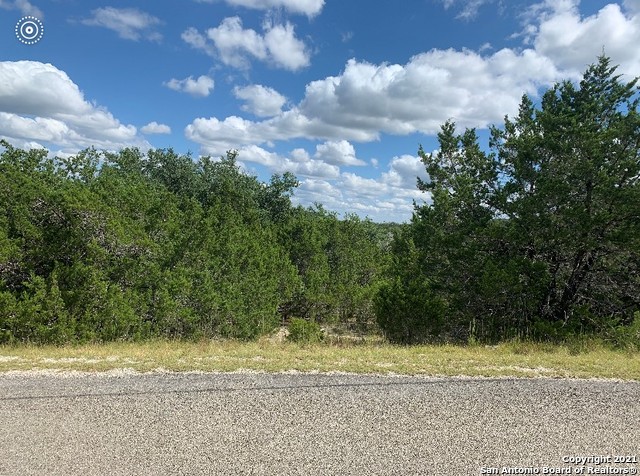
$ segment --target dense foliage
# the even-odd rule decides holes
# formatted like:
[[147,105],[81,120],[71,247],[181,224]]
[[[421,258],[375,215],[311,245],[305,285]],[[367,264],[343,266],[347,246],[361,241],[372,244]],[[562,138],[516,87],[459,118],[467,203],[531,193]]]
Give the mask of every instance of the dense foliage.
[[407,343],[424,341],[437,337],[490,340],[518,337],[552,339],[583,333],[605,333],[622,336],[624,329],[640,330],[640,101],[636,79],[625,84],[604,56],[587,69],[579,84],[565,81],[546,91],[538,108],[524,95],[517,118],[505,118],[504,128],[492,127],[488,153],[482,149],[474,129],[457,134],[454,122],[445,123],[439,135],[440,150],[433,154],[419,152],[431,180],[418,183],[420,190],[431,193],[431,202],[416,208],[409,230],[395,239],[392,271],[377,300],[378,321],[391,340]]
[[267,185],[240,171],[233,151],[219,161],[206,157],[197,161],[169,150],[152,150],[145,154],[133,148],[114,154],[88,149],[69,159],[50,158],[45,150],[23,151],[3,141],[0,159],[0,342],[51,342],[56,343],[159,337],[182,338],[221,336],[250,339],[270,331],[292,317],[325,322],[372,323],[372,303],[386,255],[378,226],[351,215],[342,221],[321,208],[309,209],[291,206],[290,196],[298,182],[292,174],[275,175]]

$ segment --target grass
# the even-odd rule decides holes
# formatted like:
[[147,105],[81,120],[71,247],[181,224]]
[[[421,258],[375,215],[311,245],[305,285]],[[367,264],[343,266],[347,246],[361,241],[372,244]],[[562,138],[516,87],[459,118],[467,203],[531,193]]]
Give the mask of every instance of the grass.
[[279,372],[283,371],[368,373],[446,376],[588,378],[640,380],[640,352],[612,350],[597,344],[577,349],[573,346],[557,346],[524,342],[511,342],[494,346],[472,345],[468,346],[436,345],[403,347],[391,345],[377,339],[360,342],[333,341],[328,343],[306,345],[289,342],[277,342],[266,338],[255,342],[221,341],[190,342],[161,340],[138,343],[109,343],[60,347],[23,345],[15,346],[0,346],[0,372],[8,371],[47,370],[100,372],[118,369],[129,369],[140,372],[159,371],[243,371]]

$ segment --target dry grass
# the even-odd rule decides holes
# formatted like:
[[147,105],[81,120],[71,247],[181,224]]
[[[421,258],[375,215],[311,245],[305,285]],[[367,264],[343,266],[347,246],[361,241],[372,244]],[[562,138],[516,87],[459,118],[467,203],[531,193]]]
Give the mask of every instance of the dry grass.
[[111,343],[63,347],[45,346],[14,346],[0,347],[0,371],[46,369],[100,372],[116,369],[130,369],[141,372],[161,370],[174,371],[238,371],[245,370],[267,372],[295,371],[311,372],[389,373],[413,375],[446,376],[600,378],[640,380],[640,353],[615,351],[599,346],[591,346],[578,352],[572,347],[522,343],[508,343],[495,346],[465,346],[439,345],[404,347],[386,344],[379,339],[361,341],[335,340],[329,344],[303,345],[266,338],[256,342],[218,341],[186,342],[174,341],[155,341],[139,343]]

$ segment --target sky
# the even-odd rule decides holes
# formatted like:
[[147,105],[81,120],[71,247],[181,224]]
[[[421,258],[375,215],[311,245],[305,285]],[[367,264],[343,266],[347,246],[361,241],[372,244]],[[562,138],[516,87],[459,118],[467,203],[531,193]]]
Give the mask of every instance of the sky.
[[352,212],[379,222],[410,220],[414,201],[421,204],[427,197],[416,189],[416,178],[428,179],[417,152],[421,145],[427,153],[436,150],[439,127],[450,119],[461,129],[472,126],[485,141],[489,125],[501,125],[505,115],[515,115],[523,93],[535,100],[556,81],[577,79],[604,50],[628,81],[640,73],[640,0],[152,0],[0,0],[0,137],[20,148],[47,148],[52,156],[67,157],[87,147],[115,151],[125,147],[171,148],[180,153],[217,157],[236,149],[241,168],[265,182],[274,174],[293,172],[300,181],[293,203],[309,206],[317,202],[341,215]]

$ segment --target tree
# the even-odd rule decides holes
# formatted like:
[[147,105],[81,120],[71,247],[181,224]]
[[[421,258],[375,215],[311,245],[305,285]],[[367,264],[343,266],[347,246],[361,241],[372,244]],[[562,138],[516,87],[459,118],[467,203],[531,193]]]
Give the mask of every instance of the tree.
[[115,153],[88,149],[70,158],[51,158],[46,150],[22,151],[0,140],[0,248],[0,343],[20,341],[57,343],[145,338],[155,336],[172,338],[229,337],[251,339],[275,329],[286,311],[310,319],[370,321],[371,298],[376,287],[382,261],[373,224],[351,217],[343,220],[319,207],[314,211],[291,207],[291,196],[298,183],[293,174],[274,175],[268,184],[242,172],[233,150],[219,160],[206,157],[197,161],[168,149],[143,152],[132,147]]
[[265,211],[272,222],[280,224],[286,220],[291,212],[291,197],[293,190],[299,186],[297,178],[291,172],[286,172],[282,175],[276,174],[273,175],[269,184],[262,187],[258,196],[258,205]]
[[566,80],[545,92],[539,109],[525,94],[515,119],[505,118],[504,128],[492,127],[488,153],[482,150],[474,129],[456,135],[454,122],[445,123],[439,136],[440,150],[432,155],[418,151],[431,179],[417,184],[420,190],[431,193],[431,203],[416,207],[409,238],[415,245],[418,255],[408,273],[423,275],[446,307],[448,332],[463,337],[472,334],[485,338],[524,335],[553,336],[569,332],[596,331],[607,325],[628,324],[640,304],[640,100],[637,79],[625,83],[603,55],[587,69],[578,85]]
[[287,219],[278,228],[280,241],[297,271],[300,281],[300,285],[290,301],[283,303],[281,310],[284,319],[296,317],[328,323],[341,323],[365,327],[375,322],[373,311],[373,301],[388,254],[384,247],[386,243],[378,237],[380,230],[370,220],[362,220],[355,215],[348,215],[342,220],[316,203],[314,208],[305,209],[301,207],[291,210]]

